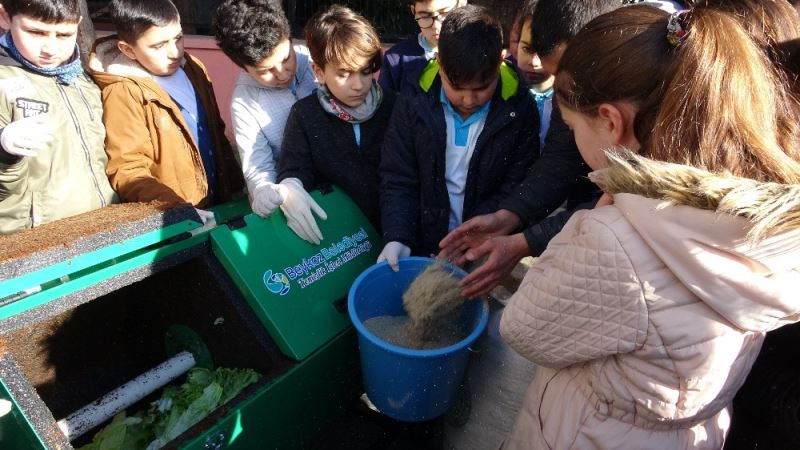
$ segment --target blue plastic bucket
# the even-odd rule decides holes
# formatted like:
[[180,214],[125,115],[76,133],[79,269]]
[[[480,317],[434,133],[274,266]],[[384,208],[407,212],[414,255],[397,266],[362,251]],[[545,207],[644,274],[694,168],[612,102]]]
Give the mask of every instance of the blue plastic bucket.
[[[429,258],[410,257],[399,260],[399,272],[394,272],[384,261],[367,269],[356,279],[349,292],[348,305],[349,314],[358,334],[364,385],[368,397],[383,414],[398,420],[412,422],[430,420],[446,412],[455,398],[460,384],[464,376],[470,353],[469,347],[486,328],[489,314],[488,304],[482,300],[471,300],[466,303],[461,316],[462,325],[472,330],[466,338],[448,347],[428,350],[418,350],[400,347],[384,341],[365,327],[363,322],[373,317],[389,315],[398,316],[406,314],[402,304],[402,295],[418,274],[435,261]],[[459,279],[467,275],[464,271],[456,267],[446,265]]]

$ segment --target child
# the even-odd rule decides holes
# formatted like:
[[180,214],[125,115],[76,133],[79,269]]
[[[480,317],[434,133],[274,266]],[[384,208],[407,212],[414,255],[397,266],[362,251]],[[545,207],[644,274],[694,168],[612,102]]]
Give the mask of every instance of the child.
[[500,201],[509,195],[538,155],[538,118],[533,101],[518,73],[502,61],[502,33],[499,22],[483,8],[469,5],[452,10],[443,22],[438,56],[423,71],[417,85],[405,91],[398,102],[388,130],[381,165],[381,208],[384,239],[387,243],[378,260],[387,260],[396,271],[398,258],[409,254],[428,255],[437,252],[439,240],[470,217],[495,211]]
[[538,0],[528,0],[520,11],[520,30],[517,44],[516,59],[518,67],[522,72],[527,85],[536,102],[540,120],[540,147],[544,146],[545,139],[551,121],[554,76],[543,68],[541,60],[532,48],[531,41],[531,28],[533,14]]
[[102,122],[102,107],[99,88],[84,73],[76,43],[80,14],[78,0],[1,0],[0,5],[0,27],[9,31],[0,37],[0,166],[0,234],[8,234],[102,207],[118,200],[105,175],[106,157],[103,143],[105,132]]
[[315,94],[299,101],[293,106],[286,124],[278,175],[283,203],[281,207],[287,217],[288,225],[302,238],[317,245],[323,238],[311,213],[312,208],[321,218],[326,219],[325,213],[305,192],[332,183],[338,185],[359,207],[373,224],[380,229],[377,191],[379,187],[378,166],[385,132],[396,97],[392,91],[382,89],[372,77],[381,65],[380,42],[376,32],[366,19],[345,7],[335,5],[313,16],[306,27],[306,40],[313,62],[312,66],[320,85]]
[[407,82],[415,86],[420,72],[435,55],[438,50],[439,36],[442,23],[448,13],[460,5],[466,4],[468,0],[416,0],[409,2],[409,8],[420,29],[420,33],[416,36],[399,42],[390,48],[385,54],[382,69],[379,76],[379,82],[385,90],[393,90],[400,93]]
[[[556,96],[565,120],[574,131],[581,154],[595,172],[592,177],[609,196],[611,205],[576,213],[529,272],[505,309],[500,329],[509,344],[540,367],[526,395],[525,406],[504,449],[552,448],[649,449],[722,448],[730,421],[729,405],[755,360],[766,332],[799,319],[800,303],[796,295],[800,265],[800,226],[798,128],[792,114],[792,103],[770,63],[733,17],[708,9],[669,14],[649,6],[629,6],[592,20],[568,45],[556,75]],[[603,152],[610,148],[628,148],[618,154]]]
[[307,48],[300,44],[292,45],[289,24],[278,2],[267,0],[227,0],[215,10],[214,31],[218,45],[229,58],[244,71],[239,75],[232,96],[231,113],[236,141],[244,175],[251,198],[252,209],[256,214],[267,217],[278,207],[281,199],[277,189],[277,162],[281,149],[285,124],[291,107],[297,100],[310,95],[317,86]]
[[[199,60],[184,52],[182,31],[178,11],[170,0],[112,0],[110,7],[112,21],[118,34],[98,40],[90,59],[91,73],[103,91],[104,119],[107,131],[106,148],[109,158],[107,172],[112,184],[124,201],[150,202],[157,201],[172,204],[188,202],[200,209],[231,199],[244,188],[242,176],[227,140],[207,72]],[[201,211],[201,218],[206,219],[208,214]]]
[[[585,180],[588,169],[580,156],[572,133],[564,123],[556,106],[551,111],[544,147],[519,187],[507,198],[503,199],[497,212],[486,215],[474,217],[450,233],[441,243],[440,258],[452,260],[458,264],[483,260],[485,261],[462,280],[463,295],[469,298],[487,293],[511,272],[521,258],[529,255],[538,256],[575,210],[594,206],[599,196],[595,187]],[[531,22],[530,30],[520,38],[525,41],[528,53],[538,55],[543,72],[549,73],[557,67],[561,52],[552,49],[563,49],[578,30],[595,17],[619,7],[619,0],[538,0],[535,5],[527,5],[525,21]],[[547,217],[557,208],[566,202],[567,209],[559,214]],[[542,51],[548,51],[549,65],[545,63]]]

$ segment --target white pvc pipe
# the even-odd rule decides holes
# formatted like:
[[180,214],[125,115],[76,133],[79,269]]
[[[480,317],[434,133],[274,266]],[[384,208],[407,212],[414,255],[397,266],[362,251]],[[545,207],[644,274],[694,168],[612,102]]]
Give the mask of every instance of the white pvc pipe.
[[197,364],[191,353],[184,351],[112,391],[61,420],[56,423],[66,437],[71,441],[94,428],[189,370]]

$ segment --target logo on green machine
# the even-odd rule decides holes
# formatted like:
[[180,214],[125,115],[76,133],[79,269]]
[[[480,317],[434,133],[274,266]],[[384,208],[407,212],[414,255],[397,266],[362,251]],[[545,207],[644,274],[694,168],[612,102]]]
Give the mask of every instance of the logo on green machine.
[[269,270],[264,273],[263,280],[265,285],[269,291],[275,294],[279,294],[282,296],[286,295],[290,290],[290,283],[288,277],[283,273],[279,272],[275,273],[271,270]]
[[264,284],[271,293],[285,295],[289,293],[290,287],[290,281],[296,282],[300,289],[305,289],[341,267],[354,260],[359,256],[372,250],[372,244],[368,239],[368,235],[362,226],[357,232],[343,237],[338,241],[334,242],[328,246],[321,248],[319,252],[308,257],[304,257],[295,264],[285,267],[284,272],[275,272],[271,269],[265,272],[263,278]]

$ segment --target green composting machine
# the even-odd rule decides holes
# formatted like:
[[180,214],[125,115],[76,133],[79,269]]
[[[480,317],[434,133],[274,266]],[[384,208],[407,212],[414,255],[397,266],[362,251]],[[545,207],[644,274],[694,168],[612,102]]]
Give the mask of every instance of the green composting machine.
[[[251,214],[246,200],[214,207],[216,223],[203,226],[192,206],[167,209],[145,204],[116,205],[0,238],[0,449],[72,449],[92,444],[92,437],[102,428],[139,412],[170,407],[159,394],[188,382],[187,370],[233,368],[259,373],[259,378],[194,425],[174,428],[175,422],[187,422],[187,412],[169,418],[171,430],[150,448],[217,449],[309,448],[321,430],[362,393],[356,340],[345,309],[348,289],[358,274],[375,261],[380,247],[379,236],[356,206],[341,191],[333,188],[311,194],[328,213],[328,220],[318,222],[325,240],[317,247],[294,236],[280,210],[266,220]],[[188,407],[198,409],[199,400]]]

